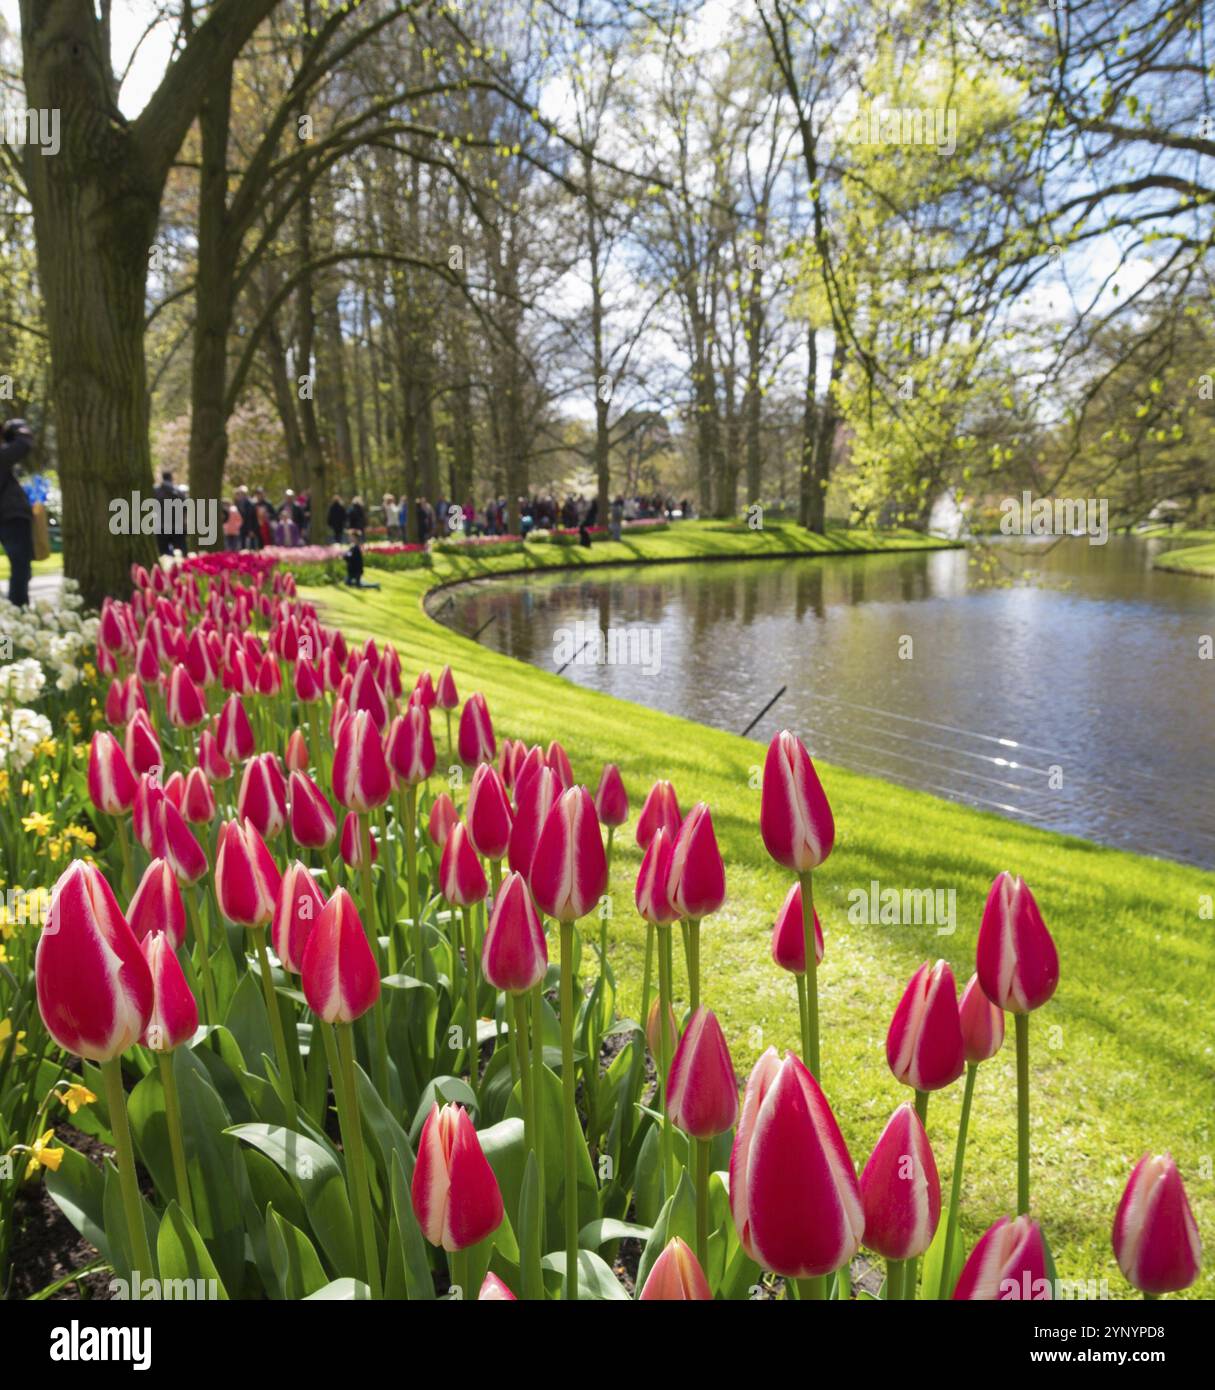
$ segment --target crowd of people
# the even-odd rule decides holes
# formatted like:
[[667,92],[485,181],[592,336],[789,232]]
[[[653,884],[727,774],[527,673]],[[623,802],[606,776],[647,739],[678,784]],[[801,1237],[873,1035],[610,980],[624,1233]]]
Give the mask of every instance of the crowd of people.
[[280,502],[273,503],[262,488],[249,489],[243,486],[237,488],[233,497],[222,504],[224,548],[231,551],[262,549],[271,545],[295,547],[310,543],[312,526],[311,501],[308,494],[286,489]]

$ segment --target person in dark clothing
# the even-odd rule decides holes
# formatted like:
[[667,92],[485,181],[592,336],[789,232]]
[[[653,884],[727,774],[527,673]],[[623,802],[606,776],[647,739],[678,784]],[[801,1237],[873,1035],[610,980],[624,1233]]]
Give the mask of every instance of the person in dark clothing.
[[341,496],[335,495],[332,500],[327,515],[327,524],[333,537],[334,543],[340,543],[347,525],[347,511]]
[[28,496],[15,475],[14,468],[28,456],[34,446],[33,434],[24,420],[16,419],[6,423],[0,433],[0,542],[10,561],[9,601],[18,607],[28,606],[33,557],[32,508]]
[[242,486],[236,492],[236,505],[241,517],[240,544],[242,549],[258,549],[258,521],[256,507],[246,488]]
[[598,521],[598,499],[596,495],[591,501],[584,518],[584,524],[586,528],[591,528],[595,527]]
[[347,574],[346,582],[348,586],[362,588],[379,589],[380,585],[363,582],[363,576],[365,565],[361,546],[356,542],[345,554]]
[[352,501],[347,517],[347,525],[350,530],[358,533],[360,539],[366,530],[367,524],[366,512],[361,497],[355,496]]
[[166,470],[162,472],[160,482],[153,490],[153,495],[161,506],[161,524],[156,539],[159,555],[171,555],[177,548],[185,552],[185,537],[173,531],[168,521],[175,513],[167,504],[182,498],[179,489],[174,485],[172,472]]

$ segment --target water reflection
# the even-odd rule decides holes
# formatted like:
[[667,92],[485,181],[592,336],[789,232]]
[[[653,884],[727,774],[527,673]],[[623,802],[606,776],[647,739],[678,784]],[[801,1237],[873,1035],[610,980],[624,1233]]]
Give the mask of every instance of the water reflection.
[[1215,663],[1199,660],[1199,638],[1215,631],[1215,585],[1150,569],[1154,544],[1115,538],[1102,548],[1073,539],[1053,546],[1019,543],[1000,552],[1009,573],[1031,572],[1036,582],[1004,588],[981,587],[964,551],[674,566],[501,580],[459,591],[442,617],[460,631],[472,633],[493,616],[481,642],[551,671],[558,629],[643,627],[661,640],[661,669],[645,663],[569,666],[567,679],[720,727],[742,730],[782,683],[789,691],[753,732],[765,741],[782,724],[798,729],[816,753],[849,767],[1100,841],[1215,867],[1215,827],[1209,790],[1215,778]]

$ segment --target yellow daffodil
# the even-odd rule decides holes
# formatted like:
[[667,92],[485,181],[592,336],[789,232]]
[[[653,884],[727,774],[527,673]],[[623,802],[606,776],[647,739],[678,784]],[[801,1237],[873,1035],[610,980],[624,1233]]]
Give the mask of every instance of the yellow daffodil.
[[[0,1057],[4,1054],[13,1035],[13,1029],[11,1019],[0,1019]],[[16,1034],[16,1056],[25,1055],[27,1050],[22,1044],[22,1040],[27,1033],[23,1030]]]
[[70,1114],[75,1115],[81,1107],[95,1103],[97,1099],[96,1095],[88,1088],[80,1083],[73,1083],[63,1091],[59,1093],[59,1098],[67,1107]]
[[22,825],[26,832],[34,834],[40,837],[45,837],[52,828],[52,818],[48,813],[36,812],[22,818]]
[[63,1149],[48,1147],[54,1138],[54,1129],[46,1131],[30,1148],[30,1157],[24,1176],[27,1181],[42,1167],[52,1171],[58,1171],[63,1157]]

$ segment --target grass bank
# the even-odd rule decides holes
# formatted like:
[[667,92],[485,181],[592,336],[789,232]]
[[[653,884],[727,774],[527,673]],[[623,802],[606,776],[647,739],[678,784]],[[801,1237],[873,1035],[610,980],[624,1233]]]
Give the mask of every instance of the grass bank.
[[[863,1163],[894,1106],[909,1097],[885,1066],[884,1031],[905,982],[922,960],[944,956],[963,984],[971,972],[981,910],[994,873],[1008,867],[1028,877],[1059,946],[1063,975],[1056,998],[1033,1018],[1033,1205],[1051,1237],[1061,1278],[1108,1280],[1113,1297],[1130,1296],[1110,1252],[1109,1227],[1127,1172],[1143,1151],[1170,1149],[1178,1160],[1208,1245],[1215,1234],[1215,1192],[1208,1176],[1214,1042],[1210,1023],[1213,926],[1198,915],[1215,882],[1204,872],[1035,829],[826,764],[819,766],[839,827],[836,850],[816,879],[816,899],[828,941],[821,973],[824,1083],[858,1165]],[[758,831],[761,744],[617,700],[482,648],[427,618],[421,600],[437,584],[525,567],[781,552],[796,532],[744,535],[691,526],[582,553],[438,557],[434,571],[383,575],[379,592],[329,588],[309,593],[349,635],[392,640],[409,672],[451,664],[462,694],[480,688],[489,702],[498,735],[565,743],[578,778],[593,785],[605,760],[619,763],[634,811],[655,778],[671,777],[684,804],[709,801],[727,867],[729,902],[704,928],[703,997],[720,1015],[741,1075],[764,1047],[798,1045],[794,984],[769,959],[769,930],[789,880],[766,856]],[[971,1241],[997,1216],[1011,1212],[1015,1196],[1015,1070],[1011,1045],[979,1071],[965,1185],[964,1230]],[[883,888],[955,890],[958,928],[949,936],[930,926],[861,925],[849,921],[850,894],[877,880]],[[639,859],[629,826],[614,865],[612,950],[623,988],[622,1012],[638,1009],[645,937],[631,898]],[[951,1166],[961,1084],[932,1097],[928,1124],[943,1171]],[[839,540],[805,537],[800,550],[891,548],[924,540],[842,533]],[[1215,1276],[1207,1271],[1190,1294],[1215,1297]]]
[[1215,541],[1205,543],[1181,544],[1178,548],[1169,550],[1154,559],[1154,568],[1161,570],[1205,578],[1215,578]]

